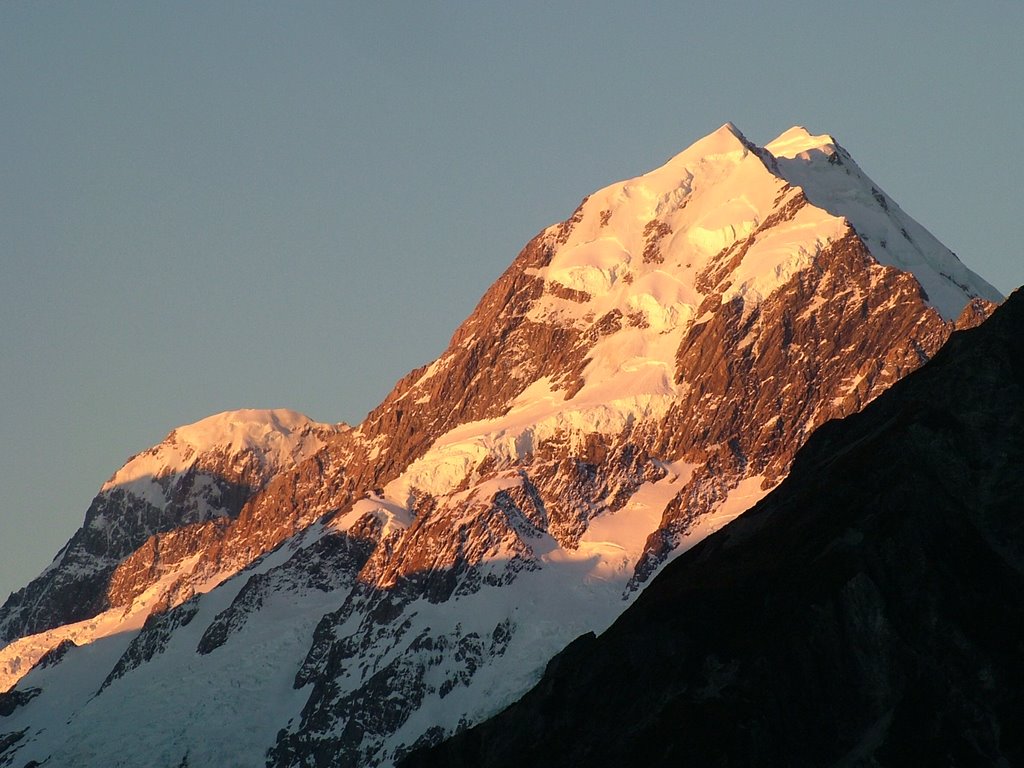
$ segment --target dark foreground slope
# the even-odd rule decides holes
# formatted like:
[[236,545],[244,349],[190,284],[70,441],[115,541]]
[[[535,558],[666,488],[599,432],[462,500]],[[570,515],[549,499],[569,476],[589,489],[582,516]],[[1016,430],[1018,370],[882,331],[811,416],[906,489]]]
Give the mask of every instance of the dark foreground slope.
[[858,415],[826,425],[808,442],[783,485],[747,514],[672,563],[602,637],[583,636],[552,661],[538,686],[504,713],[430,750],[412,754],[402,766],[727,766],[1024,765],[1024,461],[1024,292],[1018,291],[981,328],[957,334],[929,365],[898,384]]

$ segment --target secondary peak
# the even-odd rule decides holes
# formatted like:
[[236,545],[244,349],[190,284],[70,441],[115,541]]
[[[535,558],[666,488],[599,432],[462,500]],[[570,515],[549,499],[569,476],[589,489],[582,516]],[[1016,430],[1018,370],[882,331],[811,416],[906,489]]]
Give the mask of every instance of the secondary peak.
[[794,157],[801,153],[817,149],[823,150],[827,148],[834,152],[838,145],[836,141],[830,134],[813,135],[803,126],[795,125],[764,146],[774,157]]

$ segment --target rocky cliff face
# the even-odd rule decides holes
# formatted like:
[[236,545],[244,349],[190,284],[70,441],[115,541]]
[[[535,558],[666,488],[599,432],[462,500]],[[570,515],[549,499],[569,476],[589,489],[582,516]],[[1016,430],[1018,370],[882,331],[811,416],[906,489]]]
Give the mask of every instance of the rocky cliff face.
[[[581,632],[605,629],[667,561],[756,502],[785,476],[797,450],[821,423],[854,412],[936,353],[956,325],[977,323],[1000,297],[877,190],[833,139],[795,129],[761,149],[728,124],[653,172],[594,192],[566,221],[537,235],[485,295],[437,362],[408,374],[357,429],[295,424],[292,441],[264,440],[259,469],[239,470],[246,442],[234,436],[215,477],[243,486],[233,504],[172,513],[165,524],[138,525],[122,544],[101,547],[87,605],[39,604],[34,624],[17,624],[11,635],[47,628],[0,651],[13,680],[57,643],[71,639],[107,659],[103,674],[84,671],[76,647],[56,666],[33,671],[18,687],[43,690],[11,714],[11,734],[24,722],[19,758],[104,762],[109,749],[95,733],[146,732],[146,757],[211,765],[222,758],[277,765],[379,765],[482,719],[535,683],[545,661]],[[178,688],[154,704],[151,681],[200,674],[227,715]],[[73,673],[89,705],[58,704],[58,692]],[[247,737],[224,736],[238,707],[247,706]],[[62,730],[36,731],[42,711],[68,725]],[[171,705],[179,713],[174,731],[159,718]],[[23,616],[24,595],[4,616]],[[167,515],[166,493],[153,506]],[[122,756],[137,748],[120,740]],[[141,519],[129,509],[117,519]]]
[[550,663],[539,685],[505,713],[439,746],[411,756],[401,767],[633,765],[1017,765],[1024,759],[1024,744],[1017,725],[1024,703],[1024,663],[1019,646],[1024,624],[1024,528],[1022,522],[1024,439],[1024,296],[1018,291],[981,329],[955,336],[927,367],[897,384],[858,415],[827,425],[812,437],[781,486],[749,512],[672,563],[604,635],[584,635]]

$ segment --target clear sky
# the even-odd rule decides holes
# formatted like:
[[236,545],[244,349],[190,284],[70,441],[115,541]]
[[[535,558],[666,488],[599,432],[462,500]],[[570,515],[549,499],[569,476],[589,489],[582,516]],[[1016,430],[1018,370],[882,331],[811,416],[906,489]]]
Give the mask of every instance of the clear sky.
[[1024,281],[1024,254],[1019,233],[1024,154],[1021,150],[1024,6],[1019,0],[865,2],[559,2],[109,3],[0,3],[0,600],[40,571],[79,525],[96,490],[129,456],[160,441],[174,427],[232,407],[289,407],[322,421],[358,422],[405,372],[436,357],[479,297],[536,231],[569,215],[585,193],[649,170],[728,120],[762,144],[794,124],[833,134],[891,197],[1005,294]]

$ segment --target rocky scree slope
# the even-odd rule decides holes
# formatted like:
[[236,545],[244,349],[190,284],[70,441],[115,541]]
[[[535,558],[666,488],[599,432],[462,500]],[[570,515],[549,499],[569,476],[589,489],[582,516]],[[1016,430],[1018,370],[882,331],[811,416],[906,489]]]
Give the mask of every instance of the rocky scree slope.
[[[50,649],[63,646],[58,663],[36,668],[18,683],[4,730],[21,735],[12,748],[19,758],[109,765],[115,731],[118,754],[211,765],[225,758],[278,765],[379,765],[478,721],[528,690],[548,659],[580,632],[606,628],[665,562],[753,504],[785,476],[796,450],[821,423],[856,411],[936,353],[954,328],[980,321],[1000,296],[879,191],[833,139],[795,128],[762,149],[727,124],[651,173],[606,187],[585,199],[569,219],[537,235],[486,294],[437,361],[407,375],[357,429],[307,424],[312,439],[249,489],[232,513],[179,521],[109,555],[108,570],[91,589],[104,595],[82,616],[59,604],[36,612],[47,631],[19,639],[0,652],[15,680]],[[191,678],[207,681],[202,689],[177,684]]]
[[1018,725],[1024,706],[1024,473],[1024,293],[1017,291],[982,328],[955,335],[926,367],[900,382],[858,414],[822,427],[799,453],[788,478],[757,506],[668,566],[605,634],[581,636],[550,663],[539,685],[502,714],[400,764],[404,768],[592,765],[596,764],[748,766],[833,765],[1020,765],[1024,759],[1024,743]]

